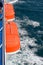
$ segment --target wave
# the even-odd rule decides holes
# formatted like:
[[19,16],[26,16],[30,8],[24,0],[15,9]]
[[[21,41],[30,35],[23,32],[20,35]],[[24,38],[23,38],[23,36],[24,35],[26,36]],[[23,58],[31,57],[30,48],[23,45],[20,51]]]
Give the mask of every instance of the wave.
[[[18,27],[19,32],[20,36],[20,40],[21,48],[19,52],[17,54],[9,55],[6,54],[7,58],[6,56],[6,61],[7,61],[6,65],[10,64],[11,65],[15,65],[13,64],[18,65],[43,65],[43,58],[35,54],[35,53],[38,49],[38,46],[40,48],[38,44],[34,43],[38,40],[34,38],[36,37],[31,37],[33,38],[29,37],[28,33],[29,34],[32,34],[30,30],[30,32],[27,32],[27,29],[24,29],[28,27],[26,26],[32,25],[30,26],[36,27],[41,26],[39,25],[41,24],[36,21],[31,20],[27,17],[24,17],[23,20],[18,17],[16,17],[15,21]],[[32,49],[29,47],[34,47]],[[29,27],[28,30],[30,29]],[[25,25],[25,23],[26,23],[26,24]],[[33,23],[34,23],[34,24],[33,25]],[[32,29],[31,28],[31,30],[32,30]],[[36,35],[37,35],[37,34],[36,33]]]

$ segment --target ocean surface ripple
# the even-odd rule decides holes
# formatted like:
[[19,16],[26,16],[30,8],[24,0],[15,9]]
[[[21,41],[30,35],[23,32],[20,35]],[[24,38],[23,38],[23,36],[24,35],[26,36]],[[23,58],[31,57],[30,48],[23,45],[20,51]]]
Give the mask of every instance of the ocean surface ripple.
[[16,16],[15,21],[18,27],[19,34],[20,36],[20,40],[21,48],[19,52],[15,54],[11,55],[6,54],[6,61],[7,61],[6,65],[10,65],[8,64],[13,65],[43,65],[43,0],[19,0],[14,4],[13,4],[16,14]]

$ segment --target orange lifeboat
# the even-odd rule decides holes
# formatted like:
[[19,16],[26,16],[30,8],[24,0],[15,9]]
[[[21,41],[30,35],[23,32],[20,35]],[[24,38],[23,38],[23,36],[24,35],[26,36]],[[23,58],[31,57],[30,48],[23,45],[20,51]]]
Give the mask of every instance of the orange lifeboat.
[[4,5],[5,11],[4,9],[5,13],[5,18],[7,21],[12,20],[15,18],[15,12],[13,7],[12,4],[6,4]]
[[[18,51],[20,48],[20,39],[18,31],[18,28],[15,22],[12,21],[10,22],[11,19],[15,18],[15,14],[14,16],[15,13],[12,5],[10,4],[6,4],[4,5],[5,9],[5,17],[6,21],[5,28],[5,34],[6,46],[6,53],[12,53]],[[8,23],[8,21],[9,21],[9,22]]]

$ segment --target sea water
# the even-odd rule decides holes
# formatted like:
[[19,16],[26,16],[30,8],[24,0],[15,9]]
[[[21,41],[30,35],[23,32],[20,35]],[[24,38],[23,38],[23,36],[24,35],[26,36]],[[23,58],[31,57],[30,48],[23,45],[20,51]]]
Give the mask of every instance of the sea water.
[[11,65],[43,65],[43,0],[18,0],[17,2],[13,4],[14,8],[14,9],[16,13],[15,15],[16,15],[15,21],[18,27],[19,34],[20,36],[20,40],[21,48],[19,52],[15,54],[11,55],[7,55],[6,53],[7,58],[6,59],[7,62],[6,65],[10,64]]

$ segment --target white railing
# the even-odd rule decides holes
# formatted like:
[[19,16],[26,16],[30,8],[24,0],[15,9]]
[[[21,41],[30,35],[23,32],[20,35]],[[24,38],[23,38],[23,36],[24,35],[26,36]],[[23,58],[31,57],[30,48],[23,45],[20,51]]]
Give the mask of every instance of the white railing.
[[12,4],[18,1],[19,0],[6,0],[5,3],[11,3]]
[[0,29],[0,33],[3,29],[3,28],[2,26]]
[[0,46],[1,49],[2,45],[2,43]]

